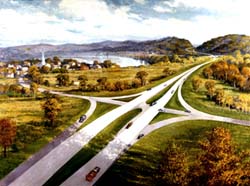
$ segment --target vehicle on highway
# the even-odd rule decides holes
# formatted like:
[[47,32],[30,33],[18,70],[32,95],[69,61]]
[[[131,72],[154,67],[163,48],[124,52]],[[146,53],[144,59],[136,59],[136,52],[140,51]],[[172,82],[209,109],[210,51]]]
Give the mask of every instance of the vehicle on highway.
[[171,93],[172,95],[174,92],[174,90],[172,90]]
[[190,113],[192,112],[189,110],[185,110],[185,112]]
[[125,128],[128,129],[130,127],[132,127],[130,126],[134,123],[132,122],[130,122],[130,124],[129,122]]
[[148,88],[147,91],[151,90],[153,88]]
[[150,106],[152,106],[156,104],[158,102],[155,101],[151,103],[150,102]]
[[99,171],[100,171],[100,167],[96,167],[90,171],[86,176],[86,178],[85,176],[86,181],[91,182],[96,176]]
[[159,112],[164,112],[164,109],[158,109]]
[[86,115],[82,115],[79,120],[79,122],[83,122],[87,117]]
[[145,134],[139,134],[137,138],[138,139],[142,138],[144,135]]

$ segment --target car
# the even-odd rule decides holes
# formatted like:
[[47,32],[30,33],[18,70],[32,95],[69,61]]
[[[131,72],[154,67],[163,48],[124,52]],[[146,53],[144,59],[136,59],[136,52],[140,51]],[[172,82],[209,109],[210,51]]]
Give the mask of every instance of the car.
[[86,181],[90,182],[95,178],[97,174],[100,170],[100,167],[97,166],[89,172],[86,176],[86,178],[85,176]]
[[142,138],[144,135],[145,134],[139,134],[137,138],[138,139]]
[[134,122],[130,122],[130,124],[129,122],[125,128],[126,129],[130,128],[133,123]]
[[88,117],[86,115],[82,115],[79,119],[79,122],[81,123]]
[[185,110],[185,112],[190,113],[192,112],[189,110]]
[[151,90],[153,88],[148,88],[147,91]]
[[174,90],[172,90],[171,93],[172,95],[174,92]]
[[158,109],[159,112],[164,112],[164,110],[162,109]]
[[151,103],[150,102],[150,106],[152,106],[158,103],[155,101]]

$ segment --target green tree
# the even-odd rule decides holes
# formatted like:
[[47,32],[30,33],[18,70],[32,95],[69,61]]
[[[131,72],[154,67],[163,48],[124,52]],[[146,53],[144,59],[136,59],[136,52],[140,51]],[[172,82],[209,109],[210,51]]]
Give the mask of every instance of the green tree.
[[50,124],[50,126],[52,126],[53,128],[55,120],[57,116],[61,110],[61,106],[56,98],[52,97],[48,97],[46,101],[42,104],[42,108],[44,111],[44,117],[49,120]]
[[146,78],[148,75],[148,73],[144,71],[141,71],[137,72],[137,73],[135,77],[136,78],[140,80],[141,84],[141,86],[142,86],[146,85]]
[[13,144],[16,134],[16,124],[13,120],[6,118],[2,118],[4,119],[0,119],[0,145],[1,145],[3,149],[3,154],[5,158],[7,155],[7,148],[11,146]]
[[56,76],[57,80],[59,86],[68,86],[70,82],[70,79],[68,74],[67,74],[61,73],[63,74],[59,74]]
[[156,176],[157,180],[157,185],[162,186],[184,186],[188,185],[189,182],[188,173],[189,172],[187,160],[185,153],[182,151],[180,147],[173,143],[168,143],[168,145],[166,149],[162,152],[161,153],[161,159],[158,171]]

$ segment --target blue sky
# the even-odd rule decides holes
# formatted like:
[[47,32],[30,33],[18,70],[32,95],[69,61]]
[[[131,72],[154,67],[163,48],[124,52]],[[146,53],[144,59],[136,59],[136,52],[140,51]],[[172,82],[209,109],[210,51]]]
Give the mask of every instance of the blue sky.
[[211,38],[227,34],[233,33],[250,35],[250,26],[248,26],[250,15],[249,7],[250,3],[246,0],[0,0],[0,47],[44,43],[54,44],[73,43],[81,44],[106,40],[140,40],[153,39],[172,36],[188,39],[194,44],[199,44]]

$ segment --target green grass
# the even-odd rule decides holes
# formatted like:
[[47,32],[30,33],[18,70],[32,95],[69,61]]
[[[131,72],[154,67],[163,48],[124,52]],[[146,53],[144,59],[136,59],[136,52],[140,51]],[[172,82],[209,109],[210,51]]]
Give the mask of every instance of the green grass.
[[178,89],[170,100],[166,105],[165,108],[169,108],[179,110],[185,111],[185,109],[181,104],[178,99]]
[[[205,112],[210,114],[223,116],[233,118],[245,120],[250,120],[250,116],[249,114],[234,110],[227,107],[223,107],[216,104],[212,101],[208,100],[206,96],[206,92],[204,87],[197,92],[194,92],[192,86],[192,81],[191,81],[194,76],[202,76],[201,74],[204,67],[203,67],[190,76],[184,84],[182,88],[182,93],[183,97],[187,103],[198,110]],[[225,89],[229,89],[227,85],[222,85],[220,82],[219,86],[223,86]]]
[[169,113],[163,113],[161,112],[157,114],[150,123],[150,124],[154,124],[163,120],[164,120],[172,118],[180,116],[175,114]]
[[129,112],[120,117],[112,123],[102,131],[94,138],[82,149],[72,158],[61,168],[43,185],[46,186],[55,186],[59,185],[65,180],[82,166],[88,161],[97,153],[107,145],[109,141],[111,141],[119,130],[133,118],[141,112],[140,108]]
[[237,144],[239,149],[245,149],[249,148],[250,138],[250,127],[242,126],[219,122],[209,121],[186,121],[169,125],[157,130],[146,136],[139,141],[127,151],[127,153],[121,156],[121,157],[102,177],[96,184],[98,186],[145,186],[151,186],[155,185],[154,174],[156,172],[157,168],[160,158],[159,151],[165,149],[168,141],[173,141],[177,144],[181,145],[183,149],[186,153],[188,155],[189,163],[191,163],[196,159],[197,155],[200,151],[199,147],[197,142],[205,138],[205,133],[213,128],[218,126],[227,128],[231,131],[234,143]]
[[170,89],[173,84],[172,84],[168,86],[158,93],[146,101],[147,104],[151,104],[151,103],[156,101],[165,95],[166,92]]
[[94,69],[83,71],[72,71],[69,73],[70,79],[76,82],[79,75],[86,75],[89,79],[88,83],[96,84],[97,79],[103,77],[107,77],[108,81],[113,82],[120,80],[130,81],[134,79],[137,72],[140,71],[145,71],[149,74],[147,78],[149,81],[153,79],[159,79],[160,76],[164,76],[163,70],[168,67],[172,70],[176,71],[177,73],[171,76],[155,81],[151,82],[145,86],[138,88],[134,89],[130,89],[122,91],[115,91],[111,92],[107,91],[93,92],[84,92],[78,91],[78,86],[60,87],[56,87],[56,78],[55,78],[57,74],[51,74],[44,75],[44,79],[48,79],[51,84],[51,87],[44,87],[44,88],[58,91],[62,91],[74,94],[77,94],[89,96],[104,96],[108,97],[115,96],[119,96],[133,94],[143,91],[147,89],[155,86],[173,77],[194,66],[203,62],[203,58],[200,59],[193,63],[187,63],[183,64],[179,63],[160,63],[158,64],[139,67],[127,67],[123,68],[105,69],[98,69],[94,70]]
[[87,125],[95,120],[106,113],[118,107],[117,105],[109,104],[107,103],[97,102],[97,104],[96,108],[94,112],[86,121],[82,126],[81,128]]
[[139,96],[132,96],[134,97],[123,98],[119,99],[115,99],[115,100],[120,101],[129,102],[133,100]]
[[58,127],[51,129],[44,126],[43,119],[43,112],[41,108],[41,103],[44,101],[40,99],[26,98],[7,98],[4,96],[0,96],[0,106],[1,110],[0,115],[2,117],[8,117],[14,119],[17,123],[17,136],[15,142],[19,151],[17,152],[8,152],[8,157],[4,158],[0,155],[0,178],[4,177],[8,173],[33,154],[38,151],[55,137],[61,133],[65,129],[72,124],[78,119],[80,115],[84,114],[88,109],[90,105],[89,101],[81,99],[72,98],[66,97],[60,97],[63,110],[59,115],[57,121]]

